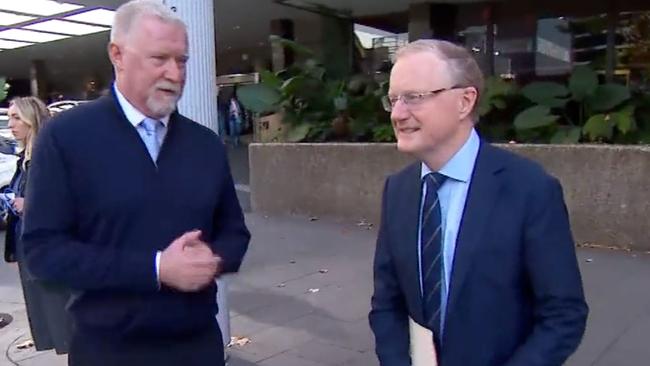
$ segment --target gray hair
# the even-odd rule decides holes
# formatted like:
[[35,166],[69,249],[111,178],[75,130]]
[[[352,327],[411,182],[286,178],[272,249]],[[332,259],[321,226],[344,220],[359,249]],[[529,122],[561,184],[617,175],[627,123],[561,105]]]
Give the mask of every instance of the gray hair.
[[141,16],[154,16],[165,22],[176,23],[182,26],[186,29],[186,25],[179,16],[162,3],[161,0],[132,0],[120,6],[115,13],[109,41],[114,42],[119,39],[130,33],[132,27]]
[[433,53],[436,57],[445,62],[453,83],[457,86],[462,87],[474,87],[478,93],[476,102],[472,109],[471,116],[475,121],[478,121],[479,115],[479,100],[483,92],[485,82],[483,74],[478,64],[470,52],[461,46],[442,40],[429,39],[414,41],[402,47],[396,52],[395,61],[406,55],[411,54],[425,52]]

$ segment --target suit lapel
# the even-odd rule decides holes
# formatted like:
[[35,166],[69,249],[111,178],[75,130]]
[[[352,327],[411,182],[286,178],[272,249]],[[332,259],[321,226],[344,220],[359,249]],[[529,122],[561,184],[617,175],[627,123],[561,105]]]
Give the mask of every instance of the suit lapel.
[[482,141],[475,166],[458,235],[450,286],[449,300],[447,308],[447,314],[456,307],[463,284],[471,268],[475,250],[479,245],[484,230],[489,220],[490,214],[498,197],[500,186],[500,181],[497,174],[503,167],[498,158],[494,156],[495,148]]
[[418,231],[421,193],[421,166],[419,162],[411,166],[406,172],[403,183],[405,186],[398,192],[404,192],[404,196],[398,198],[400,209],[396,211],[400,217],[397,221],[400,225],[398,231],[403,233],[403,241],[399,243],[400,247],[404,250],[406,267],[407,281],[408,288],[404,292],[410,298],[409,303],[413,304],[417,304],[416,314],[412,314],[419,319],[423,319],[422,304],[420,293],[419,263],[418,248]]

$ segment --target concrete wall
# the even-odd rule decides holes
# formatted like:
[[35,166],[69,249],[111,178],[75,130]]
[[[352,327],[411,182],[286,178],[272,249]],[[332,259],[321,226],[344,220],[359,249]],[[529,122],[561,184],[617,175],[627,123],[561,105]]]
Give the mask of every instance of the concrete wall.
[[[364,219],[375,224],[379,221],[381,193],[385,177],[407,165],[412,159],[396,151],[394,144],[251,144],[250,148],[251,202],[254,211],[276,214],[294,214],[337,217],[358,220]],[[561,180],[570,213],[574,235],[578,243],[620,247],[638,250],[650,250],[650,219],[646,216],[650,211],[650,147],[619,146],[567,145],[505,145],[506,148],[540,162],[549,172]]]

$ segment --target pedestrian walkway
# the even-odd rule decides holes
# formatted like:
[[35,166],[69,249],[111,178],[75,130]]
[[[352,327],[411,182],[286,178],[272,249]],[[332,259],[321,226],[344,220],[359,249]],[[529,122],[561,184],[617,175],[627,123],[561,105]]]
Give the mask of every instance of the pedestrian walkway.
[[[259,214],[249,214],[246,218],[254,238],[240,273],[230,279],[231,336],[237,337],[239,345],[229,348],[230,359],[229,366],[309,366],[342,365],[375,366],[374,346],[367,320],[372,284],[372,261],[376,228],[366,223],[344,222],[301,217],[265,217]],[[573,366],[642,366],[650,364],[650,347],[646,344],[650,330],[650,293],[648,283],[650,276],[650,254],[596,249],[579,249],[579,258],[589,305],[591,309],[587,332],[580,348],[566,365]],[[28,332],[16,268],[3,263],[0,267],[0,313],[11,313],[16,319],[7,327],[0,330],[0,365],[12,365],[3,352],[19,336],[27,337]],[[7,354],[21,366],[62,366],[66,364],[65,358],[48,352],[36,354],[33,350],[19,351],[10,346]]]

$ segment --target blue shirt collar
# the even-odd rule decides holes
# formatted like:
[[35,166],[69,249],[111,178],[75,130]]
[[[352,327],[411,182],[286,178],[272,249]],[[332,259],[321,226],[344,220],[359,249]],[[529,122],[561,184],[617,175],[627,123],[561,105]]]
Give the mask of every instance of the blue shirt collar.
[[[465,143],[461,148],[438,172],[455,180],[467,183],[470,180],[478,153],[480,143],[480,139],[475,129],[472,129],[469,137]],[[421,163],[421,177],[423,177],[432,172],[432,171],[425,163]]]

